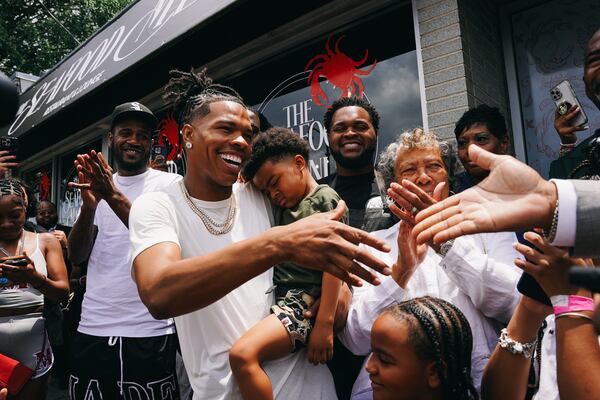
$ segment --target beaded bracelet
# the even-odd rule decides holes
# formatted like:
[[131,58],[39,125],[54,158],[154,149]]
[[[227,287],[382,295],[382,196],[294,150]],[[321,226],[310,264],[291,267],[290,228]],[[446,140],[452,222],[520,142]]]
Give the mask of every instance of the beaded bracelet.
[[537,341],[537,337],[534,341],[527,343],[523,343],[516,341],[509,337],[507,329],[503,328],[499,337],[498,342],[499,346],[504,349],[515,355],[520,355],[526,358],[531,358],[534,352]]

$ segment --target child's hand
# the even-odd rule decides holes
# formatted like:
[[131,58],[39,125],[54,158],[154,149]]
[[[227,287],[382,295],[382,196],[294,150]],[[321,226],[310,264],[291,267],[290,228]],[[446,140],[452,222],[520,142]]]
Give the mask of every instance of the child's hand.
[[324,364],[333,358],[333,343],[334,339],[333,332],[333,328],[332,324],[322,324],[316,323],[310,336],[308,346],[308,360],[315,365],[320,364]]

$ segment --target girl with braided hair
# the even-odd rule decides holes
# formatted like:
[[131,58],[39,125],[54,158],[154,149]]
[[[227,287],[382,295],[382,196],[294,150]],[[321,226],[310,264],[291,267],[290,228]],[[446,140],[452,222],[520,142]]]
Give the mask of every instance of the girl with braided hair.
[[58,302],[66,299],[69,291],[66,268],[60,243],[53,235],[46,233],[32,233],[24,230],[28,200],[24,185],[16,179],[0,179],[0,354],[18,361],[33,370],[31,378],[19,392],[17,399],[34,399],[45,398],[48,374],[52,364],[53,357],[46,333],[43,315],[44,296]]
[[402,302],[394,305],[385,310],[374,323],[371,333],[371,345],[373,352],[367,363],[366,368],[371,380],[374,400],[397,399],[395,400],[410,399],[414,400],[429,399],[471,400],[479,398],[471,377],[471,359],[472,337],[470,326],[466,318],[458,308],[442,299],[427,296]]
[[[186,173],[184,179],[158,192],[143,194],[133,203],[129,218],[129,229],[132,245],[133,273],[142,301],[156,318],[175,318],[183,359],[196,399],[239,399],[240,392],[231,371],[228,352],[234,343],[256,324],[268,316],[274,301],[273,293],[266,294],[273,282],[273,266],[288,261],[308,268],[321,270],[353,284],[359,283],[356,276],[373,283],[379,283],[374,274],[360,266],[355,259],[376,271],[388,273],[385,264],[358,247],[358,241],[384,251],[386,245],[363,232],[339,222],[345,211],[343,203],[332,211],[308,217],[286,225],[271,228],[271,208],[266,197],[250,183],[237,183],[242,166],[250,157],[254,131],[245,105],[234,90],[214,83],[204,73],[173,71],[164,97],[175,102],[185,155]],[[262,364],[272,384],[273,396],[279,400],[305,399],[323,400],[335,398],[335,388],[326,365],[310,365],[304,350]]]

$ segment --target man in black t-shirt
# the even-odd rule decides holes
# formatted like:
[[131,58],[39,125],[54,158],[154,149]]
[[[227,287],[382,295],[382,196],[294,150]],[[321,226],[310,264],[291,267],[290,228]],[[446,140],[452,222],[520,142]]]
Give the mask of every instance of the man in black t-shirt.
[[[389,213],[384,213],[380,200],[378,208],[367,208],[368,200],[381,196],[375,180],[374,169],[374,158],[377,147],[377,132],[379,125],[379,115],[374,107],[365,100],[354,97],[345,97],[334,102],[324,115],[324,125],[328,132],[329,146],[331,154],[336,162],[336,172],[318,181],[319,184],[327,184],[334,189],[345,202],[349,210],[349,225],[368,231],[373,231],[387,228],[395,223]],[[333,376],[339,400],[349,399],[354,382],[363,364],[364,356],[354,356],[336,337],[333,358],[328,364]]]
[[367,204],[371,198],[381,196],[375,180],[374,169],[374,158],[377,147],[377,133],[380,118],[378,113],[374,107],[364,99],[355,97],[344,97],[334,102],[324,115],[324,125],[328,132],[329,145],[330,151],[336,163],[336,172],[320,180],[320,184],[327,184],[335,190],[346,203],[349,209],[349,222],[351,226],[370,231],[378,230],[387,228],[396,222],[381,206],[373,209],[367,208]]

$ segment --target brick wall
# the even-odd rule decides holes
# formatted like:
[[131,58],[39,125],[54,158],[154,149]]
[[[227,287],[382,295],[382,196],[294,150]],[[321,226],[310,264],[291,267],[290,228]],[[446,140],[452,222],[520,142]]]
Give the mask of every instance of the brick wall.
[[420,35],[426,100],[429,129],[445,139],[454,138],[453,130],[455,123],[468,108],[484,103],[499,107],[502,113],[509,118],[503,54],[497,7],[489,0],[413,0],[416,6]]

